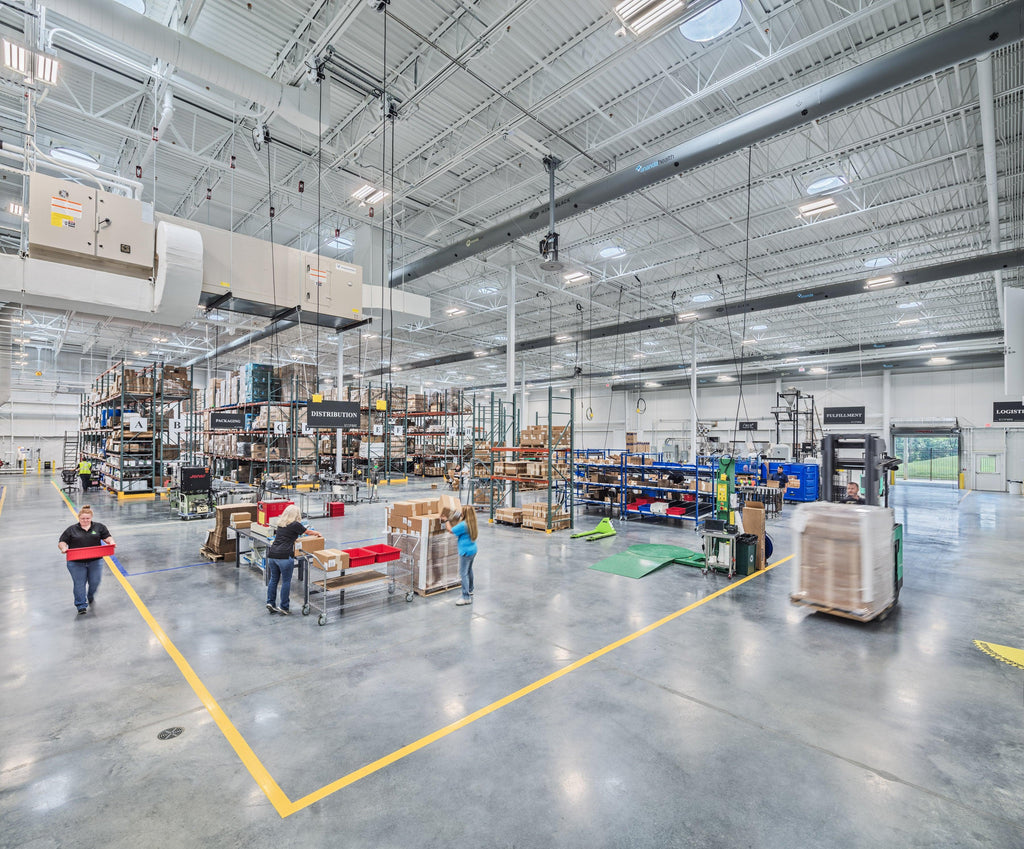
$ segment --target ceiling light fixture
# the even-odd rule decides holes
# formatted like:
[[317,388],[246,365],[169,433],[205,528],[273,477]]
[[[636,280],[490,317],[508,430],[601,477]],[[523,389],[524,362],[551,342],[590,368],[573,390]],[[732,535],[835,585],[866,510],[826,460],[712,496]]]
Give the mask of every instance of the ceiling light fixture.
[[453,307],[445,310],[446,314],[450,316],[456,316],[465,314],[465,310],[457,307]]
[[20,216],[23,215],[23,206],[19,203],[11,201],[8,208],[8,212],[16,216]]
[[948,364],[952,362],[948,357],[941,356],[930,357],[926,364],[933,365],[941,365]]
[[734,376],[727,374],[720,374],[715,378],[719,382],[731,382],[735,380]]
[[364,203],[366,199],[376,191],[375,187],[366,183],[365,185],[353,192],[352,197]]
[[622,248],[618,246],[610,246],[601,249],[599,253],[602,258],[607,259],[612,259],[621,257],[625,255],[626,251]]
[[696,303],[706,303],[711,301],[715,298],[712,294],[708,293],[698,293],[692,296],[692,301]]
[[565,274],[563,278],[567,285],[579,285],[591,281],[591,276],[589,272],[576,271]]
[[389,195],[390,193],[384,190],[378,190],[367,198],[365,202],[368,204],[376,204],[381,200]]
[[29,64],[29,52],[22,46],[3,38],[4,63],[7,67],[19,73],[27,75]]
[[918,323],[920,322],[920,318],[913,317],[915,318],[910,318],[900,319],[897,323],[898,326],[904,326]]
[[570,335],[557,335],[555,341],[558,342],[566,342],[571,341],[573,337]]
[[813,367],[809,369],[809,373],[816,374],[823,374],[827,373],[827,369],[823,367]]
[[479,288],[479,293],[483,295],[491,295],[495,294],[500,290],[494,286],[484,286]]
[[686,313],[682,313],[677,316],[678,320],[683,321],[692,320],[697,318],[697,313],[693,312],[688,312]]
[[645,387],[652,388],[657,388],[662,386],[662,384],[658,382],[650,381],[646,381],[644,384]]
[[916,301],[907,302],[898,304],[898,308],[903,310],[916,308],[921,306],[921,302]]
[[755,325],[750,328],[753,331],[762,331],[767,330],[767,325],[759,324],[760,325]]
[[634,354],[633,354],[632,358],[635,359],[641,359],[646,358],[646,354],[642,352],[638,352]]
[[926,343],[919,346],[918,347],[919,350],[932,350],[937,348],[937,345],[934,343]]
[[336,250],[343,251],[352,248],[353,244],[351,240],[341,237],[333,237],[326,241],[327,246]]
[[871,290],[885,287],[895,283],[895,278],[890,275],[868,279],[865,283],[865,289]]
[[57,60],[50,56],[45,54],[36,54],[36,79],[51,85],[56,84],[59,72],[60,64]]
[[707,42],[719,37],[728,31],[738,22],[742,9],[741,0],[720,0],[697,14],[692,18],[682,23],[679,28],[680,33],[689,40],[700,43]]
[[480,350],[476,351],[474,351],[474,356],[477,357],[482,357],[486,356],[486,351]]
[[641,35],[660,22],[664,21],[671,16],[679,16],[684,12],[687,4],[682,0],[624,0],[615,6],[614,12],[622,23],[624,28],[636,35]]
[[798,207],[800,215],[804,217],[812,217],[830,211],[837,209],[837,205],[832,198],[824,198],[819,200],[803,204]]

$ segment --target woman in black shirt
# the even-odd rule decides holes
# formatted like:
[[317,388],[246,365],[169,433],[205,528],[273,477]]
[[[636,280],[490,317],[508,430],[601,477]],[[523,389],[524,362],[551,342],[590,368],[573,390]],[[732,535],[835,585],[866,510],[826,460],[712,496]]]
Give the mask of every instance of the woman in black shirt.
[[[78,523],[67,528],[60,537],[58,545],[61,552],[65,553],[72,548],[82,548],[98,546],[101,542],[112,545],[114,541],[105,525],[93,521],[93,512],[90,505],[83,505],[78,512]],[[90,559],[88,560],[67,561],[67,568],[73,579],[74,587],[74,602],[79,614],[86,614],[88,605],[94,603],[94,597],[100,583],[102,572],[102,559]]]
[[[267,555],[267,567],[269,574],[266,607],[269,612],[287,615],[290,611],[290,586],[295,562],[294,555],[294,545],[299,536],[306,535],[321,537],[320,533],[306,528],[300,521],[301,513],[298,507],[293,504],[285,508],[278,520],[278,528]],[[280,606],[276,603],[278,583],[281,587]]]

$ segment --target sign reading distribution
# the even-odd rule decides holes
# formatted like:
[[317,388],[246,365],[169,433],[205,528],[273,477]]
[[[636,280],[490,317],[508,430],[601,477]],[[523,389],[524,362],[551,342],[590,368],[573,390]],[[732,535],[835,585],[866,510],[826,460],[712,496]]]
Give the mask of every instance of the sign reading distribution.
[[245,416],[243,411],[229,411],[212,411],[210,414],[210,425],[211,429],[220,429],[239,430],[244,429],[245,421]]
[[1024,404],[1017,402],[993,402],[993,422],[1020,422],[1024,421]]
[[360,423],[360,406],[358,402],[336,401],[324,401],[316,402],[310,401],[307,407],[307,422],[312,428],[347,429],[358,428]]
[[823,411],[823,424],[865,424],[865,406],[850,407],[825,407]]

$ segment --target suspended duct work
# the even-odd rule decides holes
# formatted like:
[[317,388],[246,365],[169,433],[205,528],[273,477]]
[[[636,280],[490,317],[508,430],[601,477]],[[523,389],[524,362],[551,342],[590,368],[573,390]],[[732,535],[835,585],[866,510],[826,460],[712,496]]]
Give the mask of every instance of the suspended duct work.
[[[276,81],[202,44],[129,9],[113,0],[91,0],[87,4],[76,0],[46,0],[47,8],[104,36],[173,65],[182,72],[199,78],[242,99],[252,101],[303,131],[319,136],[325,127],[318,120],[319,94],[315,87],[305,90]],[[324,113],[329,115],[329,95],[325,94]]]

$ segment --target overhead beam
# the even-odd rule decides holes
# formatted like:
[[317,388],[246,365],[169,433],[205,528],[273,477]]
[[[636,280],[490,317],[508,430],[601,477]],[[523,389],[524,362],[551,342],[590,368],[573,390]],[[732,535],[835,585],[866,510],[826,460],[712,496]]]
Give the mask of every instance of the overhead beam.
[[[893,273],[894,283],[883,288],[867,290],[865,278],[789,291],[748,300],[648,317],[571,332],[573,342],[606,338],[681,324],[819,303],[856,295],[887,294],[904,287],[963,277],[974,274],[1024,267],[1024,248],[1020,248]],[[458,353],[401,364],[400,371],[408,371],[469,361],[482,357],[505,355],[506,345]],[[554,334],[516,342],[518,352],[542,349],[558,344]],[[377,370],[365,376],[376,376],[387,370]]]
[[[627,169],[620,170],[570,192],[556,200],[556,221],[564,220],[801,126],[881,94],[1024,38],[1024,0],[1013,0],[1001,6],[968,18],[900,48],[767,104]],[[528,212],[474,234],[392,271],[388,284],[397,287],[545,228],[547,205],[541,205]]]

